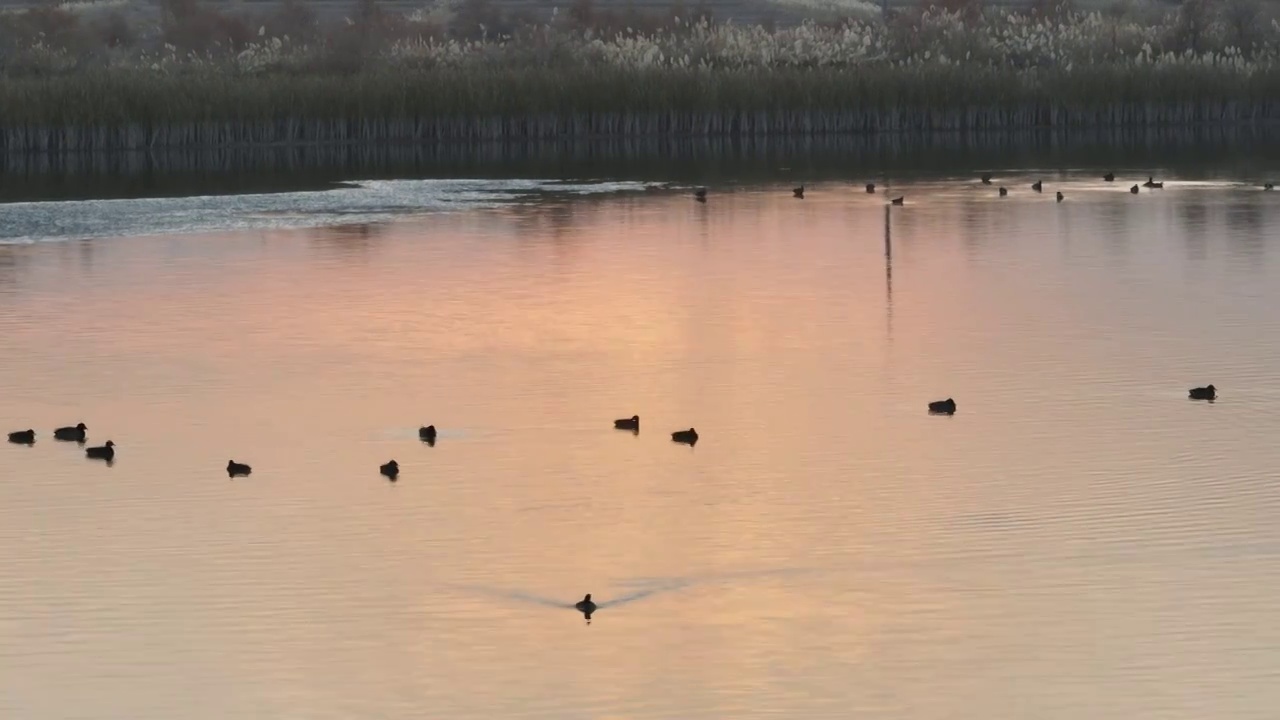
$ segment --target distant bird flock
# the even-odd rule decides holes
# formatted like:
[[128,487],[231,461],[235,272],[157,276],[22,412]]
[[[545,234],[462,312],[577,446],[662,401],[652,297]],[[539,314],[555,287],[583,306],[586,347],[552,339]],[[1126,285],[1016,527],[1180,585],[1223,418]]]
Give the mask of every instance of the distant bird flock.
[[[57,428],[52,433],[55,441],[76,442],[82,446],[86,444],[88,428],[84,422],[77,425]],[[102,445],[84,448],[85,458],[104,461],[109,465],[113,463],[116,454],[114,441],[108,440]],[[953,416],[957,411],[957,405],[953,397],[928,403],[928,414]],[[30,446],[37,442],[34,428],[7,433],[9,443]],[[672,442],[693,446],[698,442],[700,436],[694,427],[670,433]],[[251,465],[230,459],[225,469],[230,478],[247,477],[252,473]],[[1215,401],[1217,397],[1215,385],[1189,389],[1188,397],[1193,400]],[[640,430],[640,416],[614,420],[614,428],[638,434]],[[392,459],[378,468],[380,474],[393,482],[398,479],[400,468],[396,460]],[[433,424],[419,428],[418,437],[424,443],[434,447],[438,432]],[[597,606],[588,593],[583,600],[573,606],[585,614],[588,620]],[[701,203],[707,202],[708,190],[704,186],[694,190],[694,198]],[[1149,176],[1141,186],[1150,189],[1162,189],[1164,184]],[[792,189],[793,196],[798,199],[805,198],[805,187],[801,185]],[[983,185],[992,185],[992,173],[983,173],[980,178]],[[905,195],[890,199],[892,205],[901,206],[905,204]],[[1033,191],[1039,193],[1043,191],[1043,181],[1037,181],[1030,186]],[[872,195],[878,191],[875,184],[869,183],[865,185],[865,192]],[[1105,182],[1115,182],[1115,174],[1108,172],[1102,177]],[[1001,198],[1008,195],[1008,189],[1000,185],[997,192]],[[1060,204],[1066,198],[1059,190],[1054,196]],[[1128,191],[1134,195],[1140,192],[1139,185],[1135,184]],[[1262,187],[1267,191],[1273,190],[1273,184],[1269,182]]]

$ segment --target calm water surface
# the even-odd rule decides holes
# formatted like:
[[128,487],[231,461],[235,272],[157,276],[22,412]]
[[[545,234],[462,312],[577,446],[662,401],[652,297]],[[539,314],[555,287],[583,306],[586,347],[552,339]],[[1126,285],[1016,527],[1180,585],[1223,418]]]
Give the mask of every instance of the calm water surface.
[[[0,446],[0,717],[29,719],[670,718],[902,718],[907,719],[1272,718],[1280,701],[1280,472],[1280,263],[1280,197],[1238,177],[1168,177],[1165,190],[1132,195],[1094,173],[1006,172],[1007,199],[965,177],[893,182],[908,204],[892,208],[851,181],[811,184],[805,201],[791,199],[788,180],[715,188],[704,206],[683,191],[623,182],[382,181],[302,194],[11,204],[0,208],[0,413],[8,430],[37,428],[36,446]],[[119,446],[114,466],[86,461],[75,444],[53,442],[51,428],[80,421]],[[1222,390],[1214,405],[1186,400],[1186,388],[1212,382]],[[603,605],[588,626],[570,605],[588,591]],[[924,404],[952,395],[960,406],[954,418],[927,416]],[[703,438],[694,449],[670,443],[668,432],[694,425]],[[254,465],[253,477],[230,481],[222,470],[230,457]],[[612,418],[640,414],[640,434],[613,431]],[[398,484],[379,478],[377,466],[394,457],[403,469]],[[434,448],[415,440],[418,424],[441,428]]]

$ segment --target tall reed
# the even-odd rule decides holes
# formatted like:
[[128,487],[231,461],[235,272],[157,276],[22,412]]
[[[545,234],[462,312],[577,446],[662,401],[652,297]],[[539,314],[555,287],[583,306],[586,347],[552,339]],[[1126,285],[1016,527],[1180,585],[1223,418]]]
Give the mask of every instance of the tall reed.
[[1169,28],[1108,21],[1097,13],[1033,19],[1009,13],[971,21],[957,13],[922,13],[905,28],[871,21],[780,30],[701,24],[648,35],[632,31],[607,38],[545,26],[518,36],[479,41],[403,39],[361,53],[351,65],[332,64],[334,49],[268,37],[235,53],[183,53],[172,45],[155,54],[126,55],[88,69],[0,72],[0,150],[7,153],[132,150],[154,148],[662,136],[700,137],[1127,127],[1238,123],[1269,124],[1280,120],[1280,25],[1273,26],[1274,37],[1243,50],[1231,47],[1178,51],[1169,44]]

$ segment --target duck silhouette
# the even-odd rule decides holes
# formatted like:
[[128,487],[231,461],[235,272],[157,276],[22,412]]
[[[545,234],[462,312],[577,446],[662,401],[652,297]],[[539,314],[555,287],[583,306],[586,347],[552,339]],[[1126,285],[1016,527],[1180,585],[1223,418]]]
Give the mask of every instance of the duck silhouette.
[[1056,200],[1059,204],[1060,203],[1064,201],[1065,197],[1060,191],[1056,193]]
[[92,459],[99,459],[109,461],[113,460],[115,453],[114,449],[115,445],[112,440],[107,440],[103,446],[87,448],[85,451],[86,457]]
[[675,442],[691,445],[695,445],[699,437],[694,427],[687,430],[676,431],[671,434],[672,440]]
[[55,440],[70,441],[74,441],[83,443],[86,439],[86,433],[87,427],[84,423],[80,423],[73,427],[63,427],[55,429],[54,436]]
[[1008,190],[1004,187],[1000,187],[999,190],[999,195],[1000,197],[1004,197],[1008,195]]
[[701,188],[697,188],[694,193],[695,199],[700,202],[706,202],[707,196],[707,189],[703,187]]
[[956,411],[956,403],[951,397],[945,400],[930,402],[928,406],[930,413],[937,414],[942,414],[953,415]]
[[1036,192],[1042,192],[1042,181],[1037,181],[1030,187]]
[[584,599],[578,602],[574,605],[575,609],[583,613],[586,620],[589,624],[592,615],[597,609],[597,605],[592,600],[591,594],[589,593],[585,595]]
[[617,429],[624,430],[637,431],[639,430],[640,420],[638,414],[629,418],[619,419],[614,421],[614,427]]
[[905,196],[901,196],[891,200],[891,205],[903,206],[905,202]]
[[380,473],[393,481],[397,479],[399,472],[399,464],[394,460],[392,460],[387,463],[380,466]]
[[1133,194],[1138,194],[1139,192],[1139,186],[1136,184],[1130,188],[1130,193]]
[[1192,388],[1189,392],[1189,398],[1196,400],[1209,400],[1211,401],[1216,399],[1216,390],[1215,385],[1211,384],[1205,387]]
[[992,177],[991,173],[984,173],[981,177],[981,182],[986,185],[990,185],[992,181]]
[[876,191],[876,185],[873,183],[867,183],[865,187],[866,193],[870,194],[874,194]]
[[1116,179],[1114,173],[1108,172],[1103,177],[1104,181],[1108,182],[1112,182]]
[[8,433],[8,440],[10,443],[32,445],[35,441],[35,432],[32,428],[22,431],[17,431]]
[[1274,190],[1274,184],[1270,182],[1268,182],[1263,185],[1263,190],[1266,191],[1270,191]]
[[437,436],[437,432],[434,425],[430,425],[419,428],[419,439],[430,445],[434,445]]
[[793,189],[793,194],[795,198],[803,199],[804,197],[805,189],[803,185]]
[[229,476],[233,478],[239,476],[249,476],[253,470],[249,465],[230,460],[226,469]]

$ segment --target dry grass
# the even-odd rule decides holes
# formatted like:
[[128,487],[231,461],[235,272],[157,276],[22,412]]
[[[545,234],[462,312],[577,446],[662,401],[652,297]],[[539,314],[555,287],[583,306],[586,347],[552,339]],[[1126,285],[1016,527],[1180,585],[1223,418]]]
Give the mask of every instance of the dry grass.
[[[0,23],[0,145],[9,152],[160,147],[659,135],[704,136],[1169,125],[1195,123],[1272,122],[1280,118],[1280,24],[1262,24],[1260,10],[1247,22],[1244,1],[1153,18],[1156,6],[1138,5],[1105,15],[1047,6],[1034,15],[980,10],[966,3],[952,12],[930,11],[777,30],[666,18],[602,36],[601,28],[620,22],[579,1],[569,18],[514,26],[503,35],[480,23],[482,39],[468,39],[472,21],[486,10],[478,0],[433,8],[410,17],[389,14],[364,0],[338,25],[324,25],[298,4],[285,4],[258,18],[224,16],[185,0],[165,0],[162,18],[150,35],[135,22],[92,24],[103,18],[125,18],[120,2],[97,14],[54,8],[7,16]],[[34,36],[16,37],[13,29],[43,28]]]

